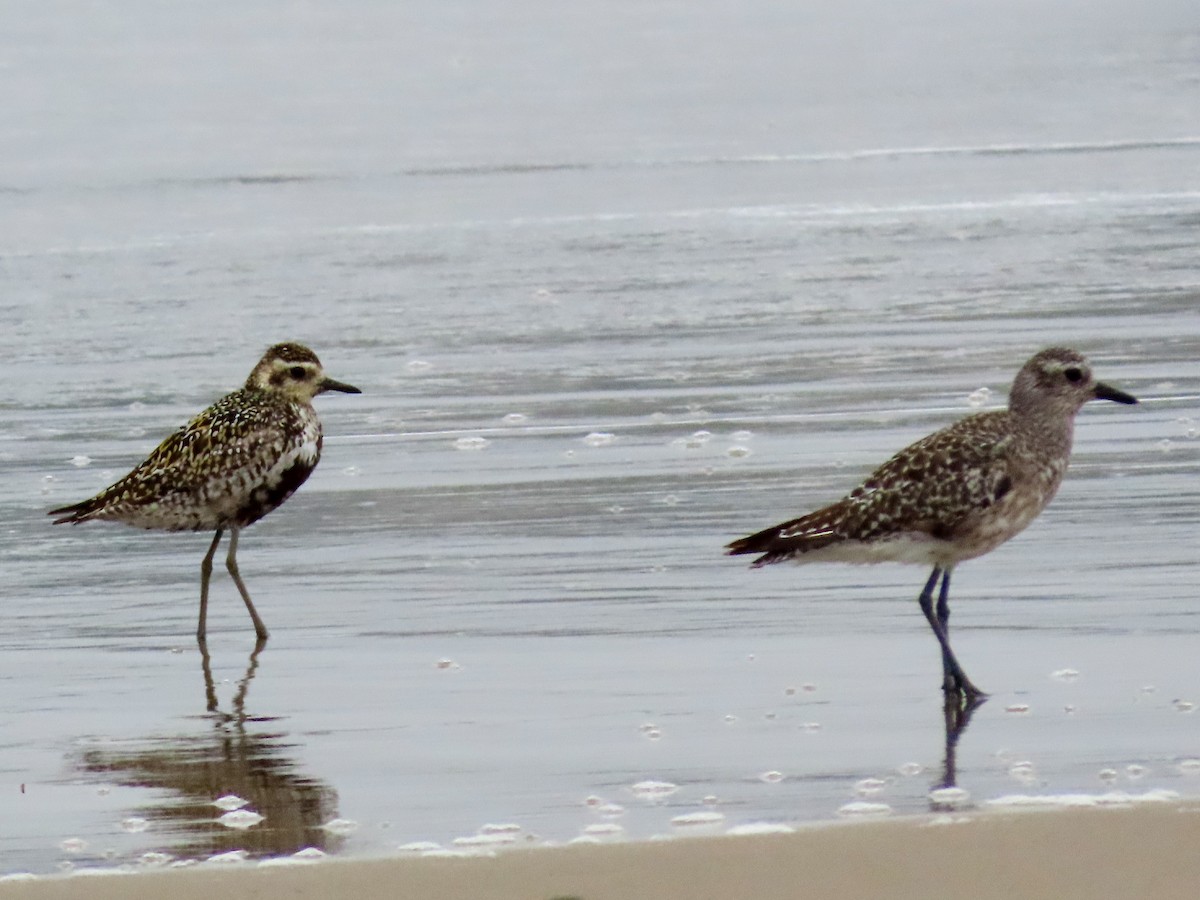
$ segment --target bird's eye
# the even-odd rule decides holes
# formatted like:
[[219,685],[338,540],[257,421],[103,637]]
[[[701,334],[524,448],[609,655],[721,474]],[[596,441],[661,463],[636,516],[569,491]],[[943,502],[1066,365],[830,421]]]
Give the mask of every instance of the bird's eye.
[[1082,370],[1076,367],[1071,367],[1064,370],[1064,375],[1069,382],[1076,383],[1080,382],[1084,378]]
[[307,374],[307,370],[301,366],[292,366],[289,372],[290,376],[297,380],[304,380]]

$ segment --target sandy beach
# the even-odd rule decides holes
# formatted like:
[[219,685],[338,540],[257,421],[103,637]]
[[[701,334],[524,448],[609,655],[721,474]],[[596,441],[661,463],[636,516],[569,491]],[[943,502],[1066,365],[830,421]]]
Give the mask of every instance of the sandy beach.
[[511,850],[492,857],[343,860],[281,866],[207,864],[187,869],[103,876],[78,874],[0,884],[0,898],[106,899],[111,898],[323,898],[453,900],[482,897],[491,900],[585,900],[771,898],[974,898],[1155,898],[1195,898],[1200,891],[1200,856],[1195,850],[1200,831],[1200,805],[1166,803],[1127,808],[984,813],[812,826],[793,833],[691,838],[646,842]]

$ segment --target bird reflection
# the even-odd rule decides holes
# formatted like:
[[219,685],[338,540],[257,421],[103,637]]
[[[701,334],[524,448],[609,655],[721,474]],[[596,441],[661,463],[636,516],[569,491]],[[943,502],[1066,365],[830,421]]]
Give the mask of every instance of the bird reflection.
[[957,769],[956,756],[958,742],[968,727],[975,711],[986,701],[986,697],[954,691],[949,691],[944,694],[943,712],[944,716],[945,737],[942,778],[935,788],[957,787]]
[[[237,683],[229,711],[221,710],[208,652],[202,646],[202,665],[207,713],[203,718],[211,727],[198,733],[110,743],[82,750],[77,765],[80,771],[119,785],[152,789],[159,798],[137,812],[151,823],[147,834],[169,835],[170,846],[159,848],[177,857],[200,858],[241,849],[252,857],[281,856],[309,847],[336,853],[345,839],[323,830],[320,826],[337,816],[337,793],[329,784],[300,773],[293,757],[297,748],[283,731],[270,727],[273,717],[247,715],[246,694],[259,666],[259,655],[265,643],[261,640],[249,657],[245,673]],[[227,794],[246,799],[245,808],[266,817],[261,823],[244,830],[226,827],[217,820],[224,813],[212,801]]]

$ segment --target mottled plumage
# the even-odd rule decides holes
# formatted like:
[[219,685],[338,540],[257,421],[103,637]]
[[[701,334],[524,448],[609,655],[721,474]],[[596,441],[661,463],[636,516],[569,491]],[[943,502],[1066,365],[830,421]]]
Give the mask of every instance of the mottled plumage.
[[[754,567],[782,561],[909,562],[933,565],[933,573],[919,601],[943,649],[945,688],[977,697],[982,696],[958,666],[947,639],[949,574],[957,563],[989,552],[1027,527],[1054,496],[1066,470],[1071,448],[1075,415],[1086,401],[1096,398],[1136,404],[1135,398],[1094,380],[1085,357],[1072,350],[1052,347],[1033,356],[1016,376],[1007,410],[976,414],[924,438],[892,457],[841,501],[733,542],[726,548],[730,554],[760,553]],[[936,616],[932,608],[932,593],[940,575],[943,583]]]
[[197,637],[204,642],[208,583],[213,555],[225,528],[232,532],[227,564],[252,617],[260,640],[268,637],[236,570],[237,532],[278,507],[306,480],[320,459],[323,430],[310,400],[318,394],[329,390],[359,394],[358,388],[327,378],[315,353],[300,344],[286,343],[272,346],[254,368],[243,387],[213,404],[163,441],[144,462],[119,481],[86,501],[51,511],[56,523],[77,523],[95,519],[119,521],[136,527],[172,531],[216,530],[216,535],[202,566],[201,614]]

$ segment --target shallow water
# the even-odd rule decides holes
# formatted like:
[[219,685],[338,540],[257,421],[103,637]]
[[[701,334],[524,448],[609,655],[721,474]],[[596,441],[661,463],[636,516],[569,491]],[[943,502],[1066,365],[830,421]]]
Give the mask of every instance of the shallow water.
[[[945,772],[936,646],[914,602],[926,573],[906,567],[775,567],[758,572],[720,554],[725,541],[834,499],[900,446],[975,409],[968,397],[983,386],[998,405],[1016,368],[1038,347],[1064,342],[1090,353],[1100,377],[1143,398],[1138,408],[1094,403],[1080,413],[1073,467],[1056,502],[1022,537],[955,573],[953,642],[972,679],[993,694],[958,740],[957,781],[977,803],[1014,793],[1200,792],[1197,530],[1200,162],[1196,11],[1184,6],[1129,31],[1116,4],[1076,24],[1010,21],[998,9],[966,22],[935,5],[921,6],[891,56],[887,23],[799,22],[764,3],[728,22],[715,6],[688,20],[649,6],[557,17],[537,4],[501,15],[480,6],[464,19],[430,4],[416,29],[389,5],[363,5],[363,19],[289,19],[257,72],[267,29],[254,21],[166,22],[147,4],[136,30],[105,38],[99,18],[59,26],[30,10],[12,67],[59,103],[9,96],[15,130],[49,107],[59,116],[21,135],[5,197],[0,347],[9,363],[0,439],[6,613],[0,639],[1,872],[200,858],[227,851],[382,853],[416,840],[448,844],[494,823],[559,842],[610,822],[637,838],[704,827],[670,825],[674,816],[719,811],[721,825],[825,820],[856,799],[919,813]],[[44,510],[82,498],[120,476],[181,421],[242,381],[264,346],[288,337],[311,343],[331,373],[365,392],[318,400],[327,434],[324,461],[297,497],[242,536],[240,566],[273,637],[258,655],[244,609],[223,572],[214,579],[207,668],[194,643],[198,567],[209,537],[141,533],[114,526],[50,527]],[[221,795],[237,794],[266,820],[242,830],[217,823]],[[174,58],[223,51],[219,67],[176,72]],[[88,70],[74,82],[54,74],[60,57]],[[665,797],[632,789],[650,779],[679,787]],[[328,51],[326,66],[305,68],[315,47]]]

